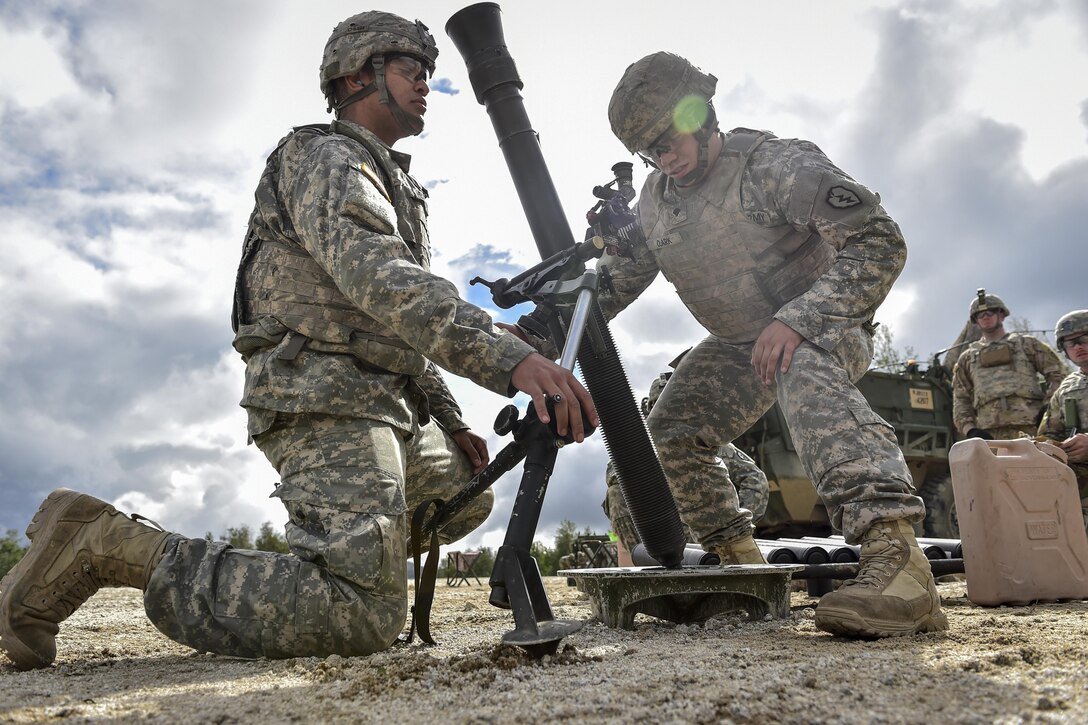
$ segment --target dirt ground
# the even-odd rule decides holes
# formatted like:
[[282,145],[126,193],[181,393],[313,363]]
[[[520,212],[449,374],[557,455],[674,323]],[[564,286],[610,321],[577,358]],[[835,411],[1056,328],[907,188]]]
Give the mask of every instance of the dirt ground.
[[55,667],[22,674],[5,662],[0,667],[0,723],[101,721],[244,723],[316,722],[605,723],[965,723],[1088,722],[1088,601],[984,609],[969,603],[963,583],[941,583],[940,590],[951,625],[949,632],[873,642],[848,641],[817,632],[813,624],[814,599],[794,591],[789,619],[750,621],[742,614],[723,615],[702,625],[677,625],[638,614],[633,632],[608,628],[593,618],[588,597],[559,577],[545,580],[555,617],[586,621],[582,630],[565,638],[557,654],[537,660],[500,640],[514,626],[510,612],[489,606],[487,586],[438,587],[431,625],[438,646],[408,645],[369,657],[251,661],[197,653],[164,638],[144,619],[138,591],[102,590],[62,626]]

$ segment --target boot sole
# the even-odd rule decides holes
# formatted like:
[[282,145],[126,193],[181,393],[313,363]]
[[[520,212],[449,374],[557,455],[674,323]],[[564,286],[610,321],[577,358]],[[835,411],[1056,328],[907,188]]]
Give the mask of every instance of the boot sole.
[[[56,656],[46,658],[22,642],[12,629],[11,600],[9,596],[10,587],[29,570],[33,568],[41,557],[44,547],[35,548],[32,544],[28,551],[0,582],[0,647],[17,668],[23,670],[42,668],[51,665]],[[69,504],[84,495],[68,489],[57,489],[51,493],[39,508],[25,532],[27,538],[33,542],[35,536],[50,529],[68,508]]]
[[942,612],[938,612],[917,622],[909,623],[865,619],[852,610],[841,608],[818,608],[816,612],[815,623],[818,629],[836,635],[844,637],[874,639],[905,636],[921,633],[944,631],[948,629],[947,616]]

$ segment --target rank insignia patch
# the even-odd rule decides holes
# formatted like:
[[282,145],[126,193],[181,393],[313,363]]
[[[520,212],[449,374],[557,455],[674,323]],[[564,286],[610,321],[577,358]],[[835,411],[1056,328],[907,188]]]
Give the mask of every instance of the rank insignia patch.
[[393,203],[390,195],[379,176],[365,163],[360,163],[360,170],[364,177],[368,179],[378,190],[387,201]]
[[827,203],[831,206],[838,209],[844,209],[859,205],[861,201],[857,194],[853,191],[843,186],[834,186],[829,189],[827,197]]

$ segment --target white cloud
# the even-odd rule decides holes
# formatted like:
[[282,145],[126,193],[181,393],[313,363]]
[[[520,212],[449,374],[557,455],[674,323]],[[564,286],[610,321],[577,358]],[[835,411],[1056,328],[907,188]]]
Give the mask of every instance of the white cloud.
[[[56,37],[47,37],[43,27],[17,29],[0,26],[0,97],[7,99],[5,103],[29,109],[37,108],[78,92],[78,86],[56,45]],[[33,68],[33,75],[26,72],[27,68]]]

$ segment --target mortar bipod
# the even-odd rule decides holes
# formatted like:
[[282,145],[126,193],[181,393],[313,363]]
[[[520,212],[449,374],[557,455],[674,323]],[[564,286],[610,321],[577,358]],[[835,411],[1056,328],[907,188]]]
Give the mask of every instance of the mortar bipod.
[[[530,404],[525,418],[520,421],[507,416],[506,420],[525,456],[522,480],[515,500],[503,545],[498,550],[489,583],[492,589],[489,601],[493,606],[512,609],[516,628],[503,635],[503,642],[521,647],[535,658],[555,653],[562,638],[582,628],[582,622],[573,620],[556,620],[553,615],[536,561],[530,551],[535,534],[545,493],[559,448],[573,440],[572,436],[559,437],[553,413],[549,425],[542,424]],[[595,302],[597,278],[595,270],[587,270],[575,280],[550,284],[551,293],[545,297],[576,295],[576,302],[569,322],[560,365],[573,371],[577,349],[585,332],[589,309]],[[584,430],[592,433],[593,427],[583,417]],[[493,294],[502,294],[501,290],[492,288]],[[549,400],[549,413],[553,411],[553,402]]]

